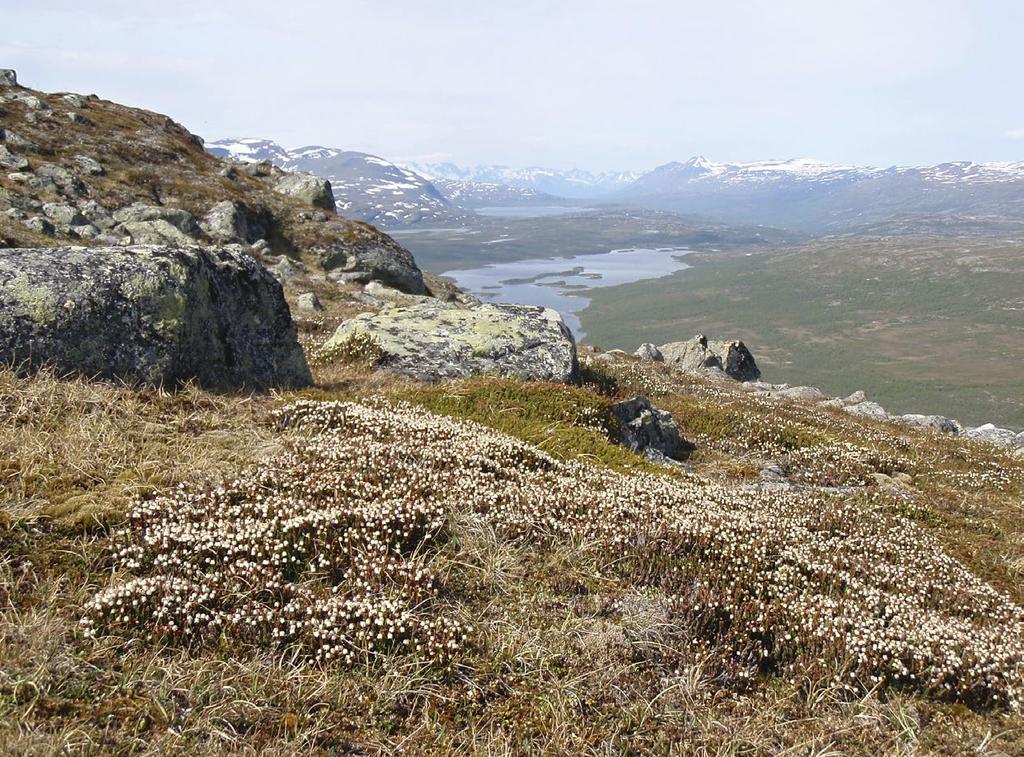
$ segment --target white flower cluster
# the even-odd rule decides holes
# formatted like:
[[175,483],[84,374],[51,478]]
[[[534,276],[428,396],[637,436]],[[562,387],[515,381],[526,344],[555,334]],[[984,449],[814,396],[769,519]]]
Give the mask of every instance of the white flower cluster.
[[472,512],[504,537],[544,548],[568,541],[593,554],[604,574],[639,592],[654,591],[667,598],[668,623],[717,653],[741,680],[772,673],[793,677],[826,667],[838,682],[860,691],[888,683],[971,702],[1020,708],[1024,702],[1024,611],[948,555],[923,530],[853,499],[801,492],[732,489],[716,484],[659,475],[619,474],[591,463],[555,460],[532,446],[470,422],[459,422],[407,404],[372,401],[359,403],[299,402],[281,411],[281,420],[305,430],[309,440],[258,474],[211,491],[190,492],[140,505],[126,531],[121,563],[139,578],[101,593],[89,607],[89,629],[167,634],[185,639],[216,632],[306,648],[321,659],[348,659],[410,647],[440,656],[458,652],[467,632],[443,606],[429,564],[450,514]]
[[136,577],[99,592],[86,608],[83,624],[88,634],[130,632],[188,644],[224,637],[263,646],[295,648],[312,659],[352,661],[396,651],[413,651],[435,660],[445,660],[465,642],[468,629],[436,608],[440,588],[429,566],[431,550],[446,538],[445,509],[428,492],[432,483],[414,466],[405,466],[401,449],[382,443],[342,444],[333,436],[313,436],[249,475],[206,489],[182,488],[173,495],[137,504],[116,539],[122,545],[116,555],[119,566]]

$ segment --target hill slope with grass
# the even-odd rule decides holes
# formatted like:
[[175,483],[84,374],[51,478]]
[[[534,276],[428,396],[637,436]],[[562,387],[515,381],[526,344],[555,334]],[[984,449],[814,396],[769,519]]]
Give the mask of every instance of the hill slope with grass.
[[[368,754],[375,753],[1021,754],[1024,750],[1024,456],[1009,447],[866,417],[717,376],[575,345],[562,330],[571,384],[481,376],[430,383],[390,370],[381,344],[364,335],[326,347],[340,325],[367,311],[423,310],[426,296],[359,279],[315,250],[347,254],[370,238],[381,260],[399,248],[370,226],[349,223],[314,205],[323,186],[257,167],[250,173],[210,157],[187,131],[162,117],[91,99],[8,89],[3,92],[5,150],[27,162],[1,180],[7,243],[54,246],[54,238],[93,240],[71,212],[146,204],[127,231],[211,238],[210,204],[232,201],[275,218],[256,243],[236,242],[279,275],[315,382],[269,393],[211,392],[185,380],[172,391],[0,368],[0,748],[6,753]],[[646,396],[687,440],[675,458],[643,455],[627,447],[621,401]],[[457,349],[434,323],[421,344],[444,344],[461,361],[479,354],[509,327],[491,320]],[[428,275],[430,292],[460,311],[461,325],[478,304]],[[87,181],[74,171],[79,153],[102,165]],[[536,347],[537,339],[509,339],[503,359]],[[36,146],[11,148],[11,131]]]
[[[640,750],[904,752],[1020,751],[1024,543],[1020,514],[1024,461],[992,446],[740,391],[742,386],[631,358],[586,354],[580,387],[485,378],[430,385],[371,370],[354,357],[316,365],[317,388],[268,396],[216,396],[194,389],[170,394],[37,376],[0,375],[4,555],[0,578],[0,740],[17,752],[70,748],[229,751],[555,751]],[[684,467],[661,468],[615,443],[614,399],[644,393],[673,414],[694,449]]]

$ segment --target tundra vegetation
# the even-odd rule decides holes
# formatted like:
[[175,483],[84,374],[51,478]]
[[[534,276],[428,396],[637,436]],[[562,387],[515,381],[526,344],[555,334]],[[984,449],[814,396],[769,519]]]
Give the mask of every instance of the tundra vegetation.
[[[582,387],[483,377],[431,385],[371,370],[358,347],[315,360],[316,387],[264,395],[215,395],[190,386],[173,394],[39,375],[0,374],[3,562],[0,574],[0,741],[8,752],[109,751],[239,752],[407,751],[800,753],[1020,753],[1024,614],[1019,577],[1024,567],[1024,463],[993,446],[741,391],[737,385],[622,356],[609,360],[584,350]],[[611,402],[640,392],[671,412],[695,448],[685,466],[658,467],[616,444]],[[327,311],[298,324],[308,344],[323,343],[338,312],[326,293]],[[758,473],[769,463],[781,469],[789,484],[766,481]]]

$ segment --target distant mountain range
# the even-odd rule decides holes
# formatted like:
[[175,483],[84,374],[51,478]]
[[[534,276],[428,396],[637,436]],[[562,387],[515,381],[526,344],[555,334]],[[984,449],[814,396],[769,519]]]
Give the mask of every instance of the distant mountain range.
[[641,172],[608,172],[594,173],[578,169],[562,170],[538,167],[514,168],[498,165],[485,165],[468,168],[461,167],[451,163],[409,163],[408,167],[420,174],[434,180],[441,180],[472,185],[483,185],[530,190],[559,198],[588,199],[603,197],[628,186],[641,177]]
[[620,202],[671,211],[708,216],[725,223],[762,224],[814,232],[842,232],[872,225],[890,229],[895,233],[927,226],[932,230],[950,231],[969,228],[1024,228],[1024,162],[1006,163],[949,162],[933,166],[876,168],[834,164],[805,159],[740,163],[717,163],[698,156],[685,162],[668,163],[649,172],[611,197]]
[[729,224],[770,226],[817,234],[868,231],[875,233],[1024,233],[1024,162],[983,163],[951,162],[925,167],[878,168],[828,163],[809,159],[772,160],[741,163],[715,162],[699,157],[668,163],[648,172],[595,172],[489,165],[466,168],[451,163],[397,164],[366,153],[314,146],[289,150],[270,140],[240,139],[208,143],[209,152],[242,160],[269,160],[282,168],[306,171],[331,179],[340,213],[384,227],[465,224],[474,209],[492,206],[573,204],[598,202],[671,211]]

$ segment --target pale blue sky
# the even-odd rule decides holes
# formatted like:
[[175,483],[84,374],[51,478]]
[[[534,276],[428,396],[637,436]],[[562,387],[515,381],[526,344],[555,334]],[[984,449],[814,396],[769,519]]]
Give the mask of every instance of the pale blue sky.
[[308,142],[368,151],[396,160],[450,159],[458,162],[608,169],[645,168],[700,153],[718,161],[803,156],[874,165],[934,163],[946,160],[1024,160],[1024,3],[1020,0],[756,0],[689,1],[519,0],[515,2],[374,0],[252,2],[108,0],[64,2],[0,0],[0,67],[17,67],[22,83],[39,89],[79,91],[167,113],[207,139],[229,136],[264,136],[294,147]]

